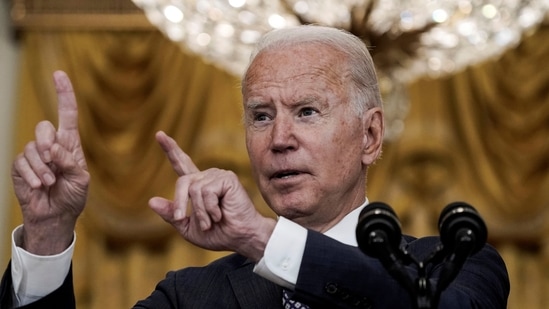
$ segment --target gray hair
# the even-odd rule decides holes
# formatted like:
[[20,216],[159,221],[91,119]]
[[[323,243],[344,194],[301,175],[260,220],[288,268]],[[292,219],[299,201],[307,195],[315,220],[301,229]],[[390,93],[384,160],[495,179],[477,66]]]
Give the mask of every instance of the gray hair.
[[[279,48],[300,43],[318,43],[330,46],[340,51],[346,56],[354,87],[350,87],[350,98],[358,114],[361,115],[366,109],[374,107],[382,107],[382,102],[375,69],[371,56],[365,44],[356,36],[346,31],[330,27],[313,25],[304,25],[300,26],[280,29],[271,31],[264,35],[259,41],[252,52],[249,63],[250,65],[257,55],[263,50],[275,48]],[[246,70],[242,79],[242,89],[245,89],[246,78],[249,67]]]

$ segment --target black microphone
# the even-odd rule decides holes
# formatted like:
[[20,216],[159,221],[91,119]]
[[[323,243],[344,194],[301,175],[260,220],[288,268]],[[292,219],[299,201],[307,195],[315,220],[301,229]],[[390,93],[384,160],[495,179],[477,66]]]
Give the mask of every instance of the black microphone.
[[356,229],[356,237],[359,248],[362,252],[371,257],[378,259],[386,269],[391,276],[392,276],[412,294],[415,288],[414,284],[409,274],[404,266],[403,259],[410,258],[400,248],[401,236],[402,238],[401,226],[396,214],[390,206],[381,202],[374,202],[369,204],[361,211]]
[[483,247],[487,240],[487,228],[483,220],[474,207],[464,202],[455,202],[446,206],[441,213],[438,224],[442,244],[445,248],[452,249],[461,246],[468,250],[467,254],[471,255],[477,252]]
[[487,228],[483,220],[473,206],[463,202],[455,202],[446,206],[441,213],[438,224],[443,250],[446,255],[445,263],[441,271],[437,288],[439,293],[443,291],[457,275],[468,257],[481,250],[487,240]]
[[401,239],[401,226],[396,214],[390,206],[381,202],[374,202],[369,204],[361,211],[356,229],[356,237],[358,245],[362,252],[374,258],[383,258],[390,252],[398,250]]

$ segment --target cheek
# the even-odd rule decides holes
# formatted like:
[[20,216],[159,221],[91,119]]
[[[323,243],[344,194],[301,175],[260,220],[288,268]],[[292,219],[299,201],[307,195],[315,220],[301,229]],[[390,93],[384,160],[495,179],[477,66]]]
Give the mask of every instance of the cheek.
[[253,167],[255,161],[256,155],[256,151],[254,147],[254,144],[249,142],[246,143],[247,147],[247,150],[249,159],[252,166]]
[[260,162],[258,161],[261,157],[250,143],[247,143],[247,146],[248,156],[250,164],[252,176],[256,182],[260,179],[259,178]]
[[330,140],[325,142],[329,142],[330,147],[336,148],[341,155],[348,153],[351,148],[355,150],[360,147],[362,140],[362,136],[358,127],[346,122],[341,122],[339,125],[331,134]]
[[358,165],[360,165],[362,153],[362,136],[359,132],[359,130],[340,132],[342,134],[334,134],[330,142],[325,143],[325,148],[330,148],[326,151],[330,151],[334,163],[333,167],[337,168],[338,167],[352,166],[353,168]]
[[252,165],[252,167],[259,162],[262,157],[262,153],[263,153],[266,146],[265,139],[259,138],[257,135],[253,134],[248,134],[246,137],[246,145],[249,158]]

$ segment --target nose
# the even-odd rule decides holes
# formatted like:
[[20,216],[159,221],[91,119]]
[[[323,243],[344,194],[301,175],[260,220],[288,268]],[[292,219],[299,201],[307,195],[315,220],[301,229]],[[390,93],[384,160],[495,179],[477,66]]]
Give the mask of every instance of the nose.
[[295,129],[295,125],[291,117],[279,115],[275,119],[273,123],[271,134],[271,148],[273,152],[284,152],[297,149],[297,142]]

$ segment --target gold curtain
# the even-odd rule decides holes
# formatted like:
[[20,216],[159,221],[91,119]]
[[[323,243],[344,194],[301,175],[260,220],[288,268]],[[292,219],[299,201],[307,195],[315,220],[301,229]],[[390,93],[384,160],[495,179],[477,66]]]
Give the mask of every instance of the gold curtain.
[[[180,238],[146,206],[148,199],[154,195],[171,197],[176,179],[153,137],[156,130],[163,130],[174,137],[202,169],[214,166],[233,170],[239,175],[262,212],[271,215],[256,190],[250,176],[241,123],[239,80],[194,57],[186,54],[156,31],[82,32],[29,32],[23,32],[21,42],[23,47],[16,132],[16,150],[20,151],[33,136],[34,124],[43,119],[56,120],[56,101],[50,74],[57,69],[65,70],[73,80],[79,105],[81,135],[92,178],[89,202],[77,228],[77,245],[74,264],[78,308],[124,308],[147,296],[168,270],[194,265],[202,265],[224,254],[197,249]],[[452,77],[436,80],[421,80],[409,86],[410,110],[402,137],[385,145],[383,157],[370,171],[368,189],[369,199],[386,201],[398,211],[405,232],[417,236],[437,233],[436,224],[441,208],[450,201],[464,200],[477,207],[489,225],[489,241],[498,248],[506,260],[511,277],[512,291],[509,308],[544,308],[549,301],[547,204],[549,200],[549,137],[549,71],[543,63],[549,53],[549,28],[544,27],[515,50],[506,53],[501,59],[476,66]],[[21,222],[18,207],[14,200],[11,228]]]

